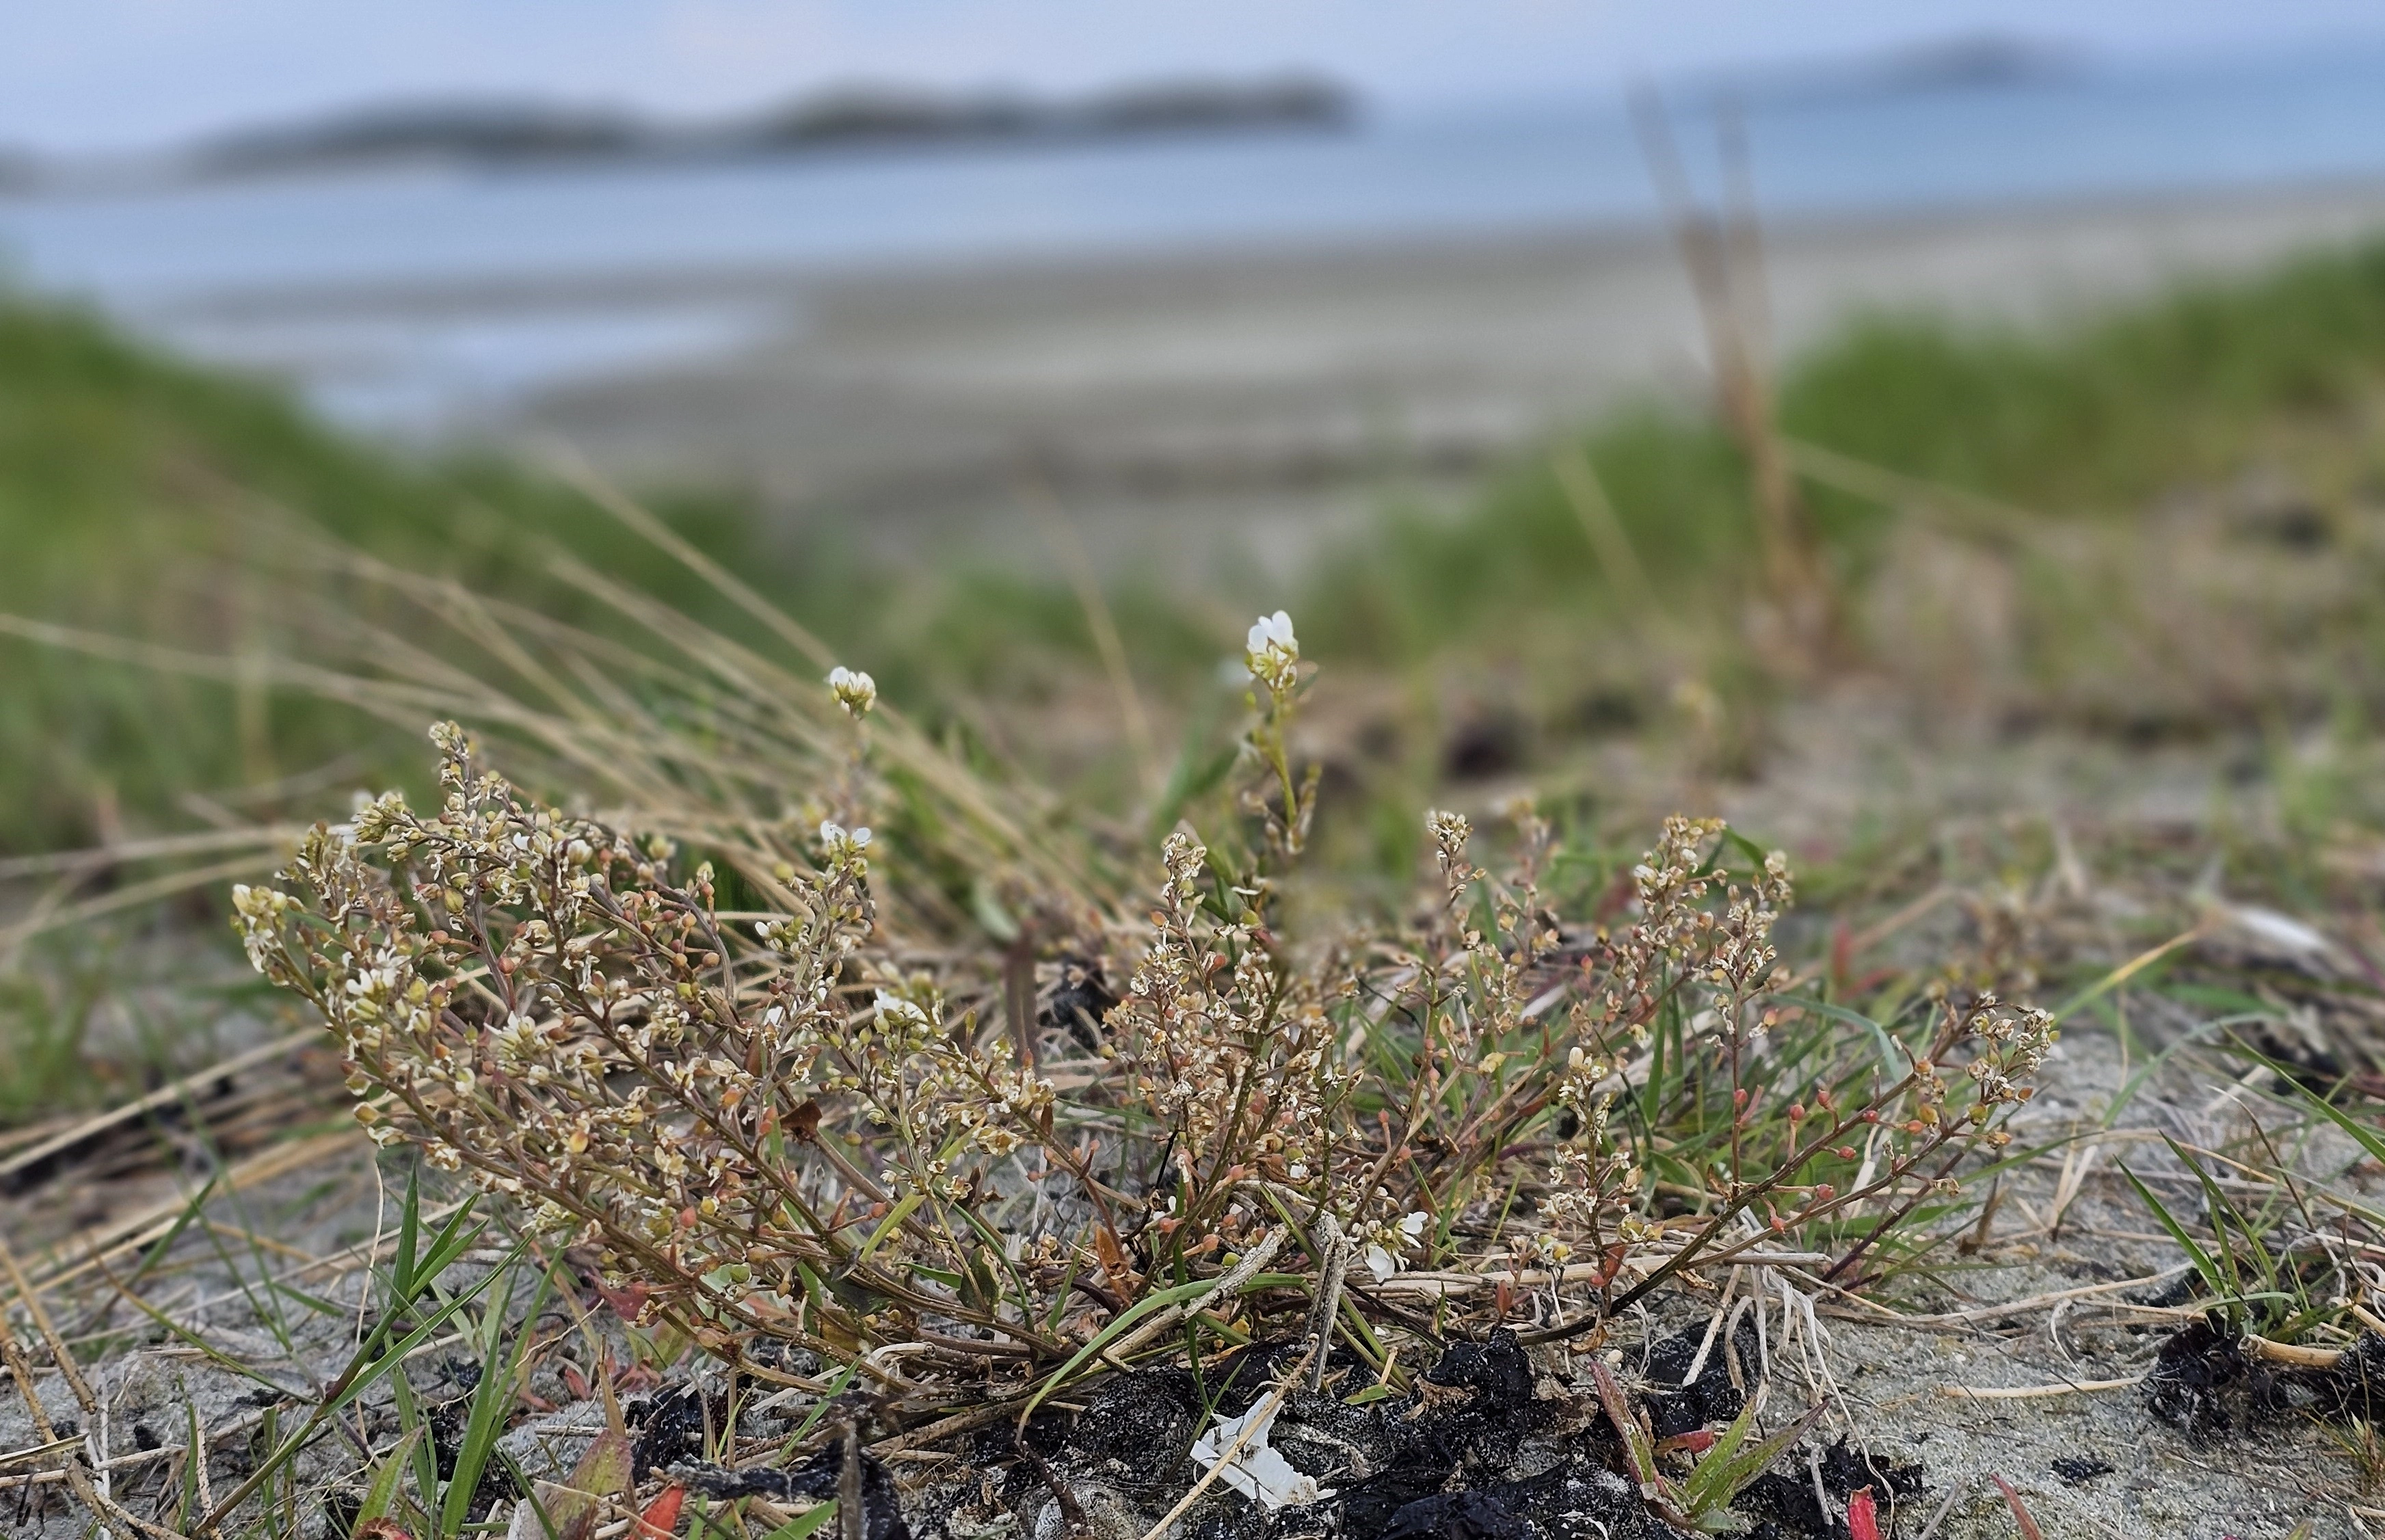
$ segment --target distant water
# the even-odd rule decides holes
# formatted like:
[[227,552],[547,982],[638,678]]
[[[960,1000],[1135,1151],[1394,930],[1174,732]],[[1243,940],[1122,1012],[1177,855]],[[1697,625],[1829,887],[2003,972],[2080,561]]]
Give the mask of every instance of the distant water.
[[[719,351],[800,319],[769,305],[656,291],[555,304],[331,310],[256,305],[320,285],[435,287],[778,269],[830,269],[1644,222],[1656,212],[1640,150],[1615,98],[1585,97],[1431,115],[1386,114],[1348,134],[1232,136],[1044,148],[868,152],[700,167],[490,171],[420,169],[228,183],[130,195],[0,198],[0,262],[32,288],[82,295],[203,356],[288,374],[334,414],[368,426],[419,432],[482,412],[539,385]],[[1745,121],[1760,202],[1772,217],[1894,212],[2385,177],[2385,52],[2348,52],[2316,57],[2092,72],[1994,84],[1755,100]],[[1679,107],[1678,131],[1692,160],[1711,169],[1713,134],[1696,106]]]

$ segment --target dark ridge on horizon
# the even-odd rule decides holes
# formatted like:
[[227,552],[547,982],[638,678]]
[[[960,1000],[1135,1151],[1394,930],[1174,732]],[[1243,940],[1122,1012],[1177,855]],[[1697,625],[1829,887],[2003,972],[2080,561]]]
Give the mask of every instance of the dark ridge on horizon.
[[[624,108],[501,96],[403,99],[207,136],[184,147],[107,167],[107,181],[194,182],[424,163],[505,167],[631,161],[697,161],[849,150],[1015,145],[1196,133],[1333,131],[1352,125],[1359,109],[1354,92],[1319,75],[1289,72],[1248,81],[1183,78],[1143,81],[1084,96],[1058,98],[1005,90],[951,92],[893,84],[856,83],[824,89],[764,110],[707,120],[668,120]],[[0,185],[61,184],[81,180],[69,166],[10,157],[0,164]]]
[[2090,73],[2097,62],[2092,53],[2074,44],[2009,33],[1979,31],[1857,56],[1792,61],[1702,74],[1679,82],[1684,96],[1773,106],[1953,92],[1998,90],[2075,81]]

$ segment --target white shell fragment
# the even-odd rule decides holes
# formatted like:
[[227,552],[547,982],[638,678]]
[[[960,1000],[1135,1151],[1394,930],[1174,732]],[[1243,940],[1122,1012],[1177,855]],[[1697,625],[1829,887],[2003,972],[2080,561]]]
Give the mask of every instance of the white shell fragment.
[[1295,1470],[1282,1455],[1267,1445],[1267,1435],[1279,1406],[1263,1403],[1238,1418],[1221,1418],[1193,1444],[1191,1454],[1205,1469],[1216,1468],[1228,1451],[1243,1439],[1246,1429],[1256,1428],[1218,1474],[1219,1480],[1270,1509],[1304,1506],[1335,1496],[1332,1489],[1320,1489],[1315,1479]]

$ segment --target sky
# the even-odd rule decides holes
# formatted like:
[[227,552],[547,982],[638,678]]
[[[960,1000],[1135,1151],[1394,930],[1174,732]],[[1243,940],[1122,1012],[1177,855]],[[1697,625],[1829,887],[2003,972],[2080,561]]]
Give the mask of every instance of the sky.
[[0,144],[66,153],[139,148],[222,128],[402,98],[518,94],[692,115],[749,108],[822,85],[857,80],[1068,91],[1173,73],[1236,75],[1299,67],[1330,74],[1392,109],[1613,87],[1628,76],[1838,58],[1986,33],[2077,48],[2111,61],[2385,44],[2385,6],[2373,0],[0,0]]

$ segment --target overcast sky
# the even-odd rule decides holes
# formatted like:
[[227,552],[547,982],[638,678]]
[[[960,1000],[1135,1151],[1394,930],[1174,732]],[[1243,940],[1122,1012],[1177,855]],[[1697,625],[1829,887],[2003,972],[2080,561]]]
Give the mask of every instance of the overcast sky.
[[1614,85],[1628,74],[1843,55],[1985,33],[2081,46],[2113,59],[2296,50],[2345,44],[2385,44],[2385,6],[2374,0],[0,0],[0,143],[63,151],[133,147],[207,129],[377,100],[447,94],[520,93],[693,113],[743,108],[829,81],[858,79],[1068,89],[1176,71],[1231,74],[1298,66],[1330,72],[1383,103],[1445,103]]

